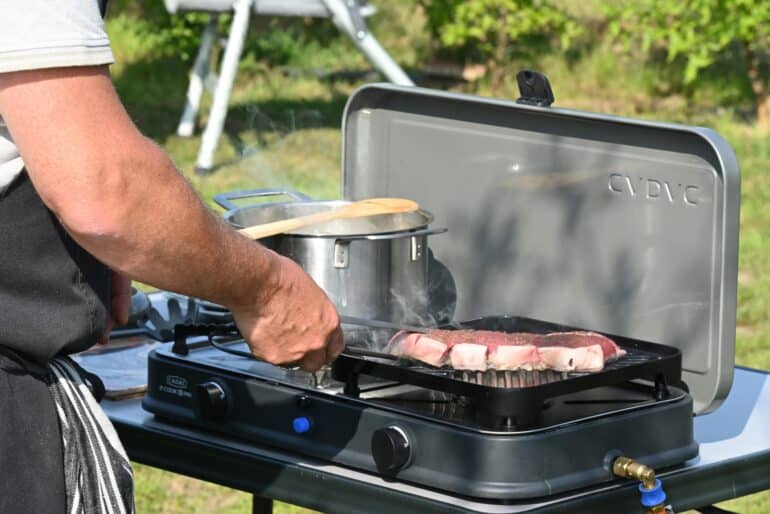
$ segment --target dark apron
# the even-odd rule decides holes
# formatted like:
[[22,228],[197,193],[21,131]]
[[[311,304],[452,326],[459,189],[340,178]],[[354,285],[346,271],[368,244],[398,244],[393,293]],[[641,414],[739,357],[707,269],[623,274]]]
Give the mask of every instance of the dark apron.
[[[46,207],[32,185],[26,171],[22,172],[4,192],[0,193],[0,347],[6,347],[22,355],[25,359],[44,364],[57,354],[68,354],[84,350],[96,343],[105,332],[108,322],[110,295],[110,273],[108,268],[76,243],[65,231],[53,213]],[[108,0],[96,0],[101,16],[105,16]],[[74,196],[78,191],[69,191]]]
[[57,354],[66,354],[84,350],[96,343],[106,330],[109,312],[110,270],[77,244],[64,230],[53,213],[45,206],[33,187],[27,175],[24,171],[0,197],[0,316],[0,345],[15,351],[30,360],[43,364]]
[[0,511],[4,514],[40,513],[53,514],[64,514],[66,509],[63,458],[60,427],[53,400],[44,377],[30,372],[27,363],[9,351],[0,349],[0,471],[3,475],[0,485]]
[[[78,245],[64,230],[52,212],[46,207],[33,187],[25,171],[0,196],[0,474],[0,514],[29,513],[65,514],[66,506],[62,437],[57,412],[46,381],[48,371],[45,365],[53,356],[81,351],[96,343],[106,330],[109,311],[110,275],[108,268]],[[100,0],[100,10],[103,16],[107,0]]]
[[46,380],[48,373],[45,363],[55,355],[83,350],[94,344],[106,330],[109,301],[109,270],[72,240],[38,196],[27,175],[23,172],[0,197],[0,473],[7,478],[0,481],[0,511],[4,514],[43,512],[50,514],[65,514],[66,502],[62,444],[59,421]]

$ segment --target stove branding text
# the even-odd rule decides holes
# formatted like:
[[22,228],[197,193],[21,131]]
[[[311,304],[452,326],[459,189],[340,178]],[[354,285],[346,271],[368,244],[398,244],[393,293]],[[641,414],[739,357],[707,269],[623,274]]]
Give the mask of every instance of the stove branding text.
[[164,393],[175,396],[185,398],[191,398],[192,394],[188,389],[188,381],[184,378],[174,375],[166,375],[165,384],[161,384],[158,386],[158,390]]
[[181,377],[173,375],[166,375],[166,384],[171,387],[185,389],[189,386],[187,380]]
[[699,204],[699,186],[677,183],[673,181],[642,177],[636,177],[620,173],[610,173],[608,183],[608,187],[611,192],[621,194],[626,194],[632,197],[638,197],[653,201],[662,200],[672,204],[679,203],[690,206],[695,206]]

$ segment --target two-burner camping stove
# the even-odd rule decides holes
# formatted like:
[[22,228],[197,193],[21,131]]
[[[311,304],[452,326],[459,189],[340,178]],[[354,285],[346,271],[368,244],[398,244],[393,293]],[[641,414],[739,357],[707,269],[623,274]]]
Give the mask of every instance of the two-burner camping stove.
[[[249,358],[245,343],[226,336],[233,328],[220,318],[221,324],[179,326],[174,343],[150,355],[148,393],[142,405],[156,415],[263,445],[269,445],[389,477],[472,497],[506,500],[540,497],[613,479],[611,464],[620,455],[633,456],[654,467],[666,467],[698,455],[692,435],[692,400],[680,387],[681,357],[677,349],[620,338],[615,339],[630,353],[600,373],[549,376],[534,372],[461,372],[427,367],[408,360],[395,361],[343,353],[330,370],[314,373],[277,367]],[[463,324],[474,329],[550,331],[566,328],[514,317],[490,317]]]
[[[610,334],[630,355],[597,374],[547,377],[523,374],[466,374],[348,353],[336,361],[331,377],[278,368],[248,358],[243,342],[200,336],[183,337],[151,355],[145,408],[159,416],[387,477],[465,496],[510,501],[544,496],[612,480],[611,463],[620,454],[657,468],[676,465],[697,455],[692,416],[715,409],[731,389],[734,361],[740,183],[736,158],[726,141],[708,129],[614,117],[555,108],[526,94],[515,103],[416,88],[369,84],[353,94],[344,108],[342,132],[342,197],[351,200],[373,197],[410,197],[434,215],[437,224],[448,227],[448,236],[431,240],[431,254],[450,275],[456,298],[453,320],[475,320],[467,326],[497,330],[550,330],[557,326],[536,319]],[[506,312],[522,318],[492,316]]]

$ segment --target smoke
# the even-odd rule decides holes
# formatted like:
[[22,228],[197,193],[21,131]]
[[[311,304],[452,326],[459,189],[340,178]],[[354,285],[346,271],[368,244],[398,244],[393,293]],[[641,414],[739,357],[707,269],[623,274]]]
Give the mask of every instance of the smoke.
[[435,280],[429,280],[426,288],[418,291],[412,291],[406,294],[391,288],[390,293],[394,316],[393,321],[400,324],[431,328],[445,326],[452,323],[456,305],[456,294],[454,288],[454,281],[449,274],[434,275]]
[[[448,269],[439,261],[435,259],[429,249],[428,276],[427,285],[420,287],[408,287],[404,290],[392,287],[389,290],[389,299],[391,306],[391,319],[387,320],[400,325],[426,328],[443,327],[454,323],[457,293],[454,279]],[[395,333],[391,330],[356,327],[351,329],[345,336],[348,341],[366,346],[371,349],[382,350]]]
[[[296,189],[305,188],[301,192],[314,196],[320,193],[328,195],[329,187],[324,187],[319,175],[328,176],[330,171],[339,175],[339,148],[328,143],[329,136],[316,130],[325,126],[322,112],[314,108],[285,108],[278,113],[270,114],[257,104],[248,104],[240,109],[240,118],[247,128],[227,131],[227,137],[237,156],[228,165],[234,167],[239,179],[246,185],[237,185],[239,189],[257,188]],[[308,183],[321,185],[317,190],[307,190]],[[335,182],[333,189],[338,190]]]
[[390,311],[394,314],[392,321],[398,324],[409,325],[415,325],[421,327],[435,327],[439,325],[441,317],[432,312],[430,308],[430,284],[427,289],[419,290],[415,290],[408,293],[403,293],[393,288],[389,290],[392,307]]
[[[331,144],[327,131],[319,134],[317,130],[326,126],[322,112],[313,108],[284,108],[277,114],[270,114],[258,104],[250,104],[242,107],[241,118],[249,129],[229,135],[237,153],[237,166],[240,177],[246,177],[246,186],[238,186],[239,189],[257,188],[294,189],[313,197],[331,197],[339,186],[324,176],[339,177],[339,145]],[[451,273],[435,259],[429,249],[429,278],[426,284],[417,284],[415,288],[403,285],[390,288],[386,295],[390,304],[390,319],[384,319],[399,324],[429,327],[444,325],[452,321],[456,303],[456,289]],[[392,335],[392,331],[374,330],[345,325],[346,341],[366,345],[372,348],[383,348]],[[341,291],[327,291],[340,312],[349,311],[348,299],[356,297]],[[356,284],[339,284],[344,291]],[[268,105],[268,112],[274,110]]]

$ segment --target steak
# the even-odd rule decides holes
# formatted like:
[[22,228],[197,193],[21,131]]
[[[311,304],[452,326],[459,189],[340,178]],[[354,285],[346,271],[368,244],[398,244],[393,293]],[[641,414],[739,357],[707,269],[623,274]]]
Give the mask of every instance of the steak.
[[625,351],[609,338],[601,334],[585,331],[573,331],[571,332],[556,332],[540,336],[538,343],[543,346],[551,346],[573,348],[579,348],[596,344],[600,345],[605,360],[613,360],[625,354]]
[[468,343],[456,343],[451,348],[449,355],[450,364],[453,369],[464,370],[484,371],[488,368],[487,361],[488,347],[482,344]]
[[542,369],[542,361],[540,353],[535,345],[531,344],[505,344],[507,345],[488,346],[487,363],[487,367],[498,370],[523,370],[530,371]]
[[448,354],[449,346],[438,338],[426,337],[422,334],[418,333],[411,333],[404,331],[400,331],[391,340],[388,345],[389,352],[395,355],[406,357],[418,360],[434,366],[439,367],[445,364]]
[[594,332],[558,332],[546,334],[520,333],[509,333],[480,330],[433,330],[423,334],[403,331],[396,334],[388,344],[387,350],[393,354],[418,360],[437,367],[448,365],[457,370],[483,371],[488,369],[503,370],[550,370],[566,372],[575,371],[593,372],[602,370],[605,364],[623,356],[626,352],[613,341],[605,336]]

